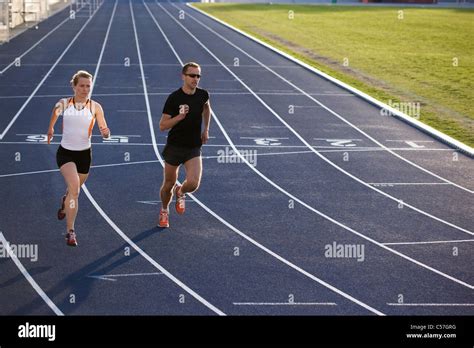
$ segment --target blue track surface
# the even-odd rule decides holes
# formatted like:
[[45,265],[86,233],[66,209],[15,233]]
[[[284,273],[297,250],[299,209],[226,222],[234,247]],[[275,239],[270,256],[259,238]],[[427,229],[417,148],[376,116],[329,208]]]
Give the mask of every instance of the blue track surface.
[[[378,108],[182,4],[107,0],[90,19],[87,11],[66,23],[21,59],[21,67],[9,67],[0,77],[1,140],[0,199],[2,203],[0,230],[11,245],[38,245],[38,259],[18,258],[25,269],[23,274],[11,258],[0,258],[0,315],[44,314],[89,315],[113,314],[124,315],[216,315],[474,315],[474,218],[474,161],[394,118],[381,116]],[[180,62],[197,61],[202,65],[202,87],[209,90],[215,118],[211,121],[211,141],[203,148],[204,174],[199,192],[188,198],[186,215],[170,214],[171,229],[156,228],[162,172],[159,155],[167,138],[157,127],[166,96],[180,86]],[[115,142],[104,142],[96,129],[93,138],[93,168],[80,198],[76,228],[80,247],[68,248],[64,242],[65,223],[55,217],[65,186],[54,159],[61,133],[58,122],[53,146],[43,142],[54,102],[71,94],[68,80],[79,68],[98,73],[92,97],[103,105]],[[0,70],[4,68],[68,16],[67,9],[0,47]],[[335,245],[364,247],[363,257],[328,258],[327,247]],[[231,157],[221,162],[220,151],[231,151],[232,147],[257,153],[255,166]],[[394,151],[395,155],[371,140],[367,135]],[[38,285],[35,291],[27,277]]]

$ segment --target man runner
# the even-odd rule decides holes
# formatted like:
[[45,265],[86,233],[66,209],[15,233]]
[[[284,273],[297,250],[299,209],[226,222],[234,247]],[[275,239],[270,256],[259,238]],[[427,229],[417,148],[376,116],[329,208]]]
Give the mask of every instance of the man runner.
[[[209,99],[209,93],[205,90],[197,87],[201,76],[201,68],[197,63],[189,62],[184,65],[182,69],[183,86],[169,95],[164,106],[162,115],[159,125],[161,131],[169,130],[167,143],[162,153],[165,163],[163,183],[160,192],[162,204],[159,216],[158,227],[169,227],[169,205],[173,195],[177,195],[175,207],[178,214],[185,214],[185,194],[196,191],[200,183],[202,171],[201,146],[209,140],[209,128],[211,116],[211,109]],[[182,185],[176,185],[180,164],[184,164],[186,172],[186,178]],[[204,128],[201,133],[201,127],[204,120]]]

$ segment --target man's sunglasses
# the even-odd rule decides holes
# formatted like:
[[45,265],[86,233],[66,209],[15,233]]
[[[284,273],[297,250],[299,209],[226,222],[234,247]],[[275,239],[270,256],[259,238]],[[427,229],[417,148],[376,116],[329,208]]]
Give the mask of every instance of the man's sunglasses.
[[201,78],[201,75],[199,74],[186,74],[184,75],[188,76],[192,78],[197,78],[195,77],[200,78]]

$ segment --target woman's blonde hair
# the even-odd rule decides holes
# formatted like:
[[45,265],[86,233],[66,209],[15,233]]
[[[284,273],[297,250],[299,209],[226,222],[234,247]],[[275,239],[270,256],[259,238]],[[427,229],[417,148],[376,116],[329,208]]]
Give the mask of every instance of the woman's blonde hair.
[[79,78],[88,78],[92,80],[93,79],[93,75],[88,72],[84,70],[78,70],[73,76],[70,82],[72,86],[76,86],[79,80]]

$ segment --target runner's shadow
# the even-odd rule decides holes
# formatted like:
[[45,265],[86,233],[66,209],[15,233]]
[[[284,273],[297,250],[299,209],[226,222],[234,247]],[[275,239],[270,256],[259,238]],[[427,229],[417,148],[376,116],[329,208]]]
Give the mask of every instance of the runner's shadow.
[[[19,281],[25,281],[25,280],[24,276],[20,273],[19,274],[12,278],[0,284],[0,288],[5,288],[9,286],[14,284]],[[32,277],[35,275],[43,273],[50,269],[52,267],[34,267],[36,268],[29,269],[28,272]]]
[[[51,289],[44,290],[49,297],[64,314],[72,314],[80,308],[81,304],[85,302],[89,295],[92,287],[97,281],[103,281],[89,276],[97,274],[105,275],[120,266],[141,255],[131,247],[128,243],[124,243],[119,247],[94,261],[67,276]],[[33,312],[37,308],[45,305],[42,299],[39,297],[14,311],[11,315],[27,315]],[[154,228],[144,231],[138,235],[130,239],[136,244],[158,232],[155,226]],[[119,254],[123,256],[109,265],[104,265]],[[70,294],[75,294],[75,303],[70,304]],[[130,256],[125,256],[124,251],[126,247],[130,248]],[[61,298],[58,302],[57,298]]]

